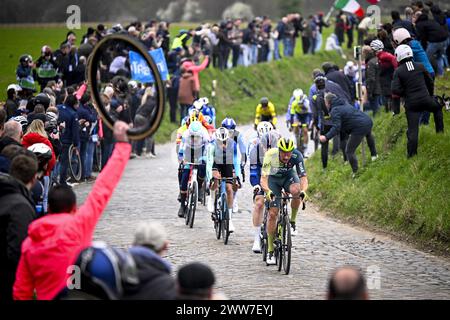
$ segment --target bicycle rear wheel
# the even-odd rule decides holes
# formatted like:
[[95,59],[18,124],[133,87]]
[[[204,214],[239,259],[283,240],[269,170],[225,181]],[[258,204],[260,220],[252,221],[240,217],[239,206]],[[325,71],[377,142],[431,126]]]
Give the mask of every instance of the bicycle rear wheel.
[[190,212],[189,217],[189,227],[192,228],[193,228],[194,221],[195,217],[196,207],[198,199],[198,186],[197,181],[194,181],[192,185],[192,191],[190,197],[190,201],[189,208]]
[[74,147],[72,144],[69,149],[69,167],[71,175],[78,183],[81,179],[82,173],[82,164],[80,155]]
[[290,222],[288,216],[285,216],[284,219],[283,227],[282,234],[283,232],[282,239],[282,245],[281,249],[282,253],[282,260],[283,269],[286,275],[289,274],[291,261],[291,254],[292,244],[291,231]]

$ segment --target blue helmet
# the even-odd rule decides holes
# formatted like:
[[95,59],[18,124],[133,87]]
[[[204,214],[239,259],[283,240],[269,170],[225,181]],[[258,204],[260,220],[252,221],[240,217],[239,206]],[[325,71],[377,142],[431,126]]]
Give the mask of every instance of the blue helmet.
[[226,117],[222,122],[221,126],[227,128],[229,130],[234,130],[236,127],[236,122],[231,118]]

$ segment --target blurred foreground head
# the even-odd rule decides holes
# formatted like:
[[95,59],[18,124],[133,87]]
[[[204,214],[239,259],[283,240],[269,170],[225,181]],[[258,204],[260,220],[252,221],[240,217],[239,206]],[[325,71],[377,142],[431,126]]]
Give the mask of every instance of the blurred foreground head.
[[367,300],[369,299],[366,285],[366,281],[361,273],[357,268],[350,266],[345,266],[337,269],[331,276],[328,285],[327,300]]

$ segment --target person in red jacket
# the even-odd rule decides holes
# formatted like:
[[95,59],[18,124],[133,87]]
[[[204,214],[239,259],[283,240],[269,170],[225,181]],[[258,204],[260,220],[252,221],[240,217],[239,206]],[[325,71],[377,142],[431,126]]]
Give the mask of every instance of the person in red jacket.
[[28,127],[26,133],[23,137],[22,144],[26,149],[34,144],[41,143],[46,144],[52,151],[52,157],[48,164],[47,169],[44,176],[49,176],[56,163],[55,153],[54,152],[53,147],[44,128],[44,123],[40,120],[36,118]]
[[66,286],[71,275],[71,266],[75,261],[80,252],[91,244],[95,227],[111,196],[122,175],[131,154],[131,146],[128,142],[127,131],[129,127],[126,123],[118,121],[114,125],[115,148],[107,164],[98,177],[85,203],[77,211],[76,204],[76,196],[70,187],[64,185],[56,186],[49,193],[49,214],[33,222],[28,229],[28,236],[23,243],[21,256],[16,275],[16,279],[13,290],[13,296],[15,300],[25,300],[32,299],[35,293],[37,300],[51,300]]

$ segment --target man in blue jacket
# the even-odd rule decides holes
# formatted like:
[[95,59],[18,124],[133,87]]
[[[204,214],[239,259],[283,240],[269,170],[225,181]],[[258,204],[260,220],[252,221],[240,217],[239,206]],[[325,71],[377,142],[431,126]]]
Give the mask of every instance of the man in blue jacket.
[[58,121],[61,123],[65,122],[65,126],[62,132],[61,137],[62,149],[60,159],[61,168],[60,171],[60,184],[67,184],[67,172],[69,164],[69,149],[71,145],[78,149],[80,144],[79,130],[79,125],[77,111],[79,104],[77,98],[73,95],[68,95],[63,105],[58,106],[59,114]]
[[357,148],[365,137],[366,137],[373,161],[377,158],[377,153],[374,138],[372,134],[372,129],[373,123],[370,116],[356,109],[351,105],[342,101],[342,100],[332,93],[327,93],[325,96],[325,104],[330,112],[332,122],[332,126],[326,135],[321,135],[319,140],[323,143],[328,141],[341,132],[348,134],[349,138],[345,149],[348,160],[352,168],[354,177],[358,169],[358,161],[355,153]]

